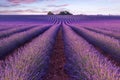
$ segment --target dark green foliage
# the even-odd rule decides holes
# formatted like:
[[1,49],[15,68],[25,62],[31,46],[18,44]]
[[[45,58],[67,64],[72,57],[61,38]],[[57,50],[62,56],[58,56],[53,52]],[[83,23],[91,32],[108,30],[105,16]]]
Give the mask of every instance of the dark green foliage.
[[50,10],[47,15],[54,15]]
[[73,14],[67,11],[62,11],[57,15],[71,15]]

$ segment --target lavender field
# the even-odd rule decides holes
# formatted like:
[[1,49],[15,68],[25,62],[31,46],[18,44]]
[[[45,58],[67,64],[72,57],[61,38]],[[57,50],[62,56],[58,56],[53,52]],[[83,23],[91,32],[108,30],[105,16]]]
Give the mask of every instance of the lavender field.
[[0,80],[120,80],[120,16],[95,16],[75,15],[27,15],[11,15],[5,16],[7,15],[1,15],[0,18]]

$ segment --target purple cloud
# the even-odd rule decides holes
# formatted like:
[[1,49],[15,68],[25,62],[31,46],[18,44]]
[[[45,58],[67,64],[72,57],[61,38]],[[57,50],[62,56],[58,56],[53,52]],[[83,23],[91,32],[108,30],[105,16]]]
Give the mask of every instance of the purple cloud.
[[0,11],[0,14],[16,14],[29,13],[42,13],[40,11],[29,9],[25,10],[6,10]]
[[64,4],[60,5],[47,5],[47,7],[65,7],[70,5],[68,4]]
[[[45,9],[43,10],[35,10],[31,9],[27,9],[25,10],[4,10],[0,11],[0,14],[46,14],[50,11]],[[51,11],[56,14],[63,10],[65,10],[70,11],[64,8],[59,8],[61,9],[51,10]]]
[[21,4],[29,4],[37,2],[46,1],[57,1],[55,0],[2,0],[4,1],[0,1],[0,7],[8,7],[19,6]]
[[17,4],[0,4],[0,7],[10,7],[17,6]]

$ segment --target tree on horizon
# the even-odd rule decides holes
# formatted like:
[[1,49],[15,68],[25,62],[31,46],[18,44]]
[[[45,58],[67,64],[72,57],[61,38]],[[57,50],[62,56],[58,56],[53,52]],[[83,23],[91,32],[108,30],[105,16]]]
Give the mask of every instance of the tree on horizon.
[[54,13],[50,11],[46,14],[49,15],[54,15]]
[[67,11],[62,11],[57,15],[73,15],[73,14]]

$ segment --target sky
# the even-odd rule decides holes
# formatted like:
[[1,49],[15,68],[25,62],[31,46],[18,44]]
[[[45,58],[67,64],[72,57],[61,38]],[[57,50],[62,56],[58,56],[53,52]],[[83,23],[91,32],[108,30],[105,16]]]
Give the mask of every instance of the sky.
[[60,13],[58,12],[66,10],[76,15],[82,14],[93,15],[120,15],[120,0],[0,0],[0,15],[38,15],[42,14],[42,15],[46,14],[50,11],[51,11],[55,14]]

